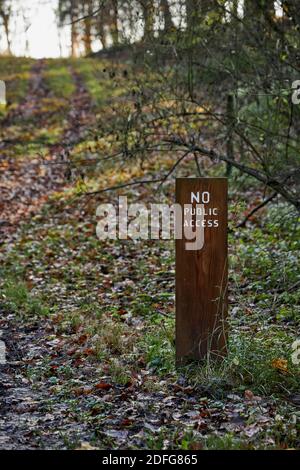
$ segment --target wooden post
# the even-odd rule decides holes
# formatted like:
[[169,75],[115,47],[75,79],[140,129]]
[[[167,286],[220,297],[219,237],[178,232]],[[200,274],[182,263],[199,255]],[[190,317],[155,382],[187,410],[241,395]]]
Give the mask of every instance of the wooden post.
[[[176,364],[182,364],[192,360],[202,360],[210,353],[214,357],[226,355],[226,320],[228,307],[227,292],[227,178],[177,178],[176,183],[176,203],[182,207],[182,220],[176,220],[176,227],[178,231],[178,224],[182,224],[182,238],[176,239]],[[198,243],[191,243],[191,230],[198,225]]]

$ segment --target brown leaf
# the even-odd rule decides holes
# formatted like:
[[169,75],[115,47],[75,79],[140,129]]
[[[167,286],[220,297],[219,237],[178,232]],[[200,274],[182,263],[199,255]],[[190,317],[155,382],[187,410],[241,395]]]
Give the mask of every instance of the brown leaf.
[[67,350],[67,355],[72,356],[70,355],[74,355],[77,351],[77,348],[73,347],[75,348],[71,348]]
[[285,374],[288,373],[288,362],[286,359],[278,358],[277,358],[272,360],[272,367]]
[[78,447],[74,450],[87,450],[85,451],[91,450],[95,450],[98,448],[94,447],[87,442],[81,442],[80,447]]
[[95,355],[95,350],[92,348],[85,348],[83,352],[84,355],[88,356]]
[[178,384],[174,384],[174,386],[173,386],[175,391],[180,391],[187,394],[190,394],[194,392],[194,387],[189,386],[185,387],[182,386]]
[[252,400],[254,399],[254,395],[252,391],[250,390],[245,390],[244,394],[244,398],[247,400]]
[[85,343],[87,339],[87,335],[85,334],[81,334],[83,335],[80,335],[76,342],[79,344],[81,344]]
[[261,401],[261,397],[257,396],[255,396],[251,390],[245,390],[244,395],[245,400],[252,401]]
[[97,389],[104,390],[108,390],[113,387],[112,386],[112,385],[108,383],[104,382],[100,382],[95,385],[96,390]]
[[133,420],[132,420],[128,418],[124,418],[121,423],[121,426],[129,426],[133,424]]
[[91,394],[93,390],[93,388],[88,386],[84,387],[79,387],[75,389],[74,388],[74,393],[76,396],[87,395]]
[[192,451],[201,450],[203,449],[203,444],[202,444],[199,442],[192,442],[189,447],[189,450],[194,450]]

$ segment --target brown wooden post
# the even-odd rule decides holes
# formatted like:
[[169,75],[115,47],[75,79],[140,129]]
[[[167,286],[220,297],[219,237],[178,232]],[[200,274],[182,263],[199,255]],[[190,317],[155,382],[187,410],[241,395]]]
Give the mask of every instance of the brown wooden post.
[[[226,320],[228,308],[227,293],[227,273],[228,269],[227,260],[227,178],[177,178],[176,183],[176,203],[182,207],[182,220],[177,219],[176,224],[177,231],[180,223],[182,227],[182,238],[176,239],[176,361],[178,365],[192,360],[202,360],[211,352],[212,357],[222,356],[226,354]],[[203,241],[201,237],[201,231],[197,234],[198,242],[194,248],[191,242],[191,234],[187,232],[197,225],[199,231],[204,224]]]

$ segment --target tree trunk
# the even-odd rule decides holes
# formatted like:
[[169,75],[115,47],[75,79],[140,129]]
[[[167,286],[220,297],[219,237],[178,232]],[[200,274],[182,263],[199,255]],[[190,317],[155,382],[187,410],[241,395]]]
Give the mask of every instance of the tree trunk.
[[97,17],[97,32],[99,36],[103,49],[107,49],[107,35],[105,29],[105,24],[109,22],[108,13],[104,5],[102,0],[99,0],[99,3],[98,3],[100,10]]
[[[258,20],[256,19],[261,19],[262,14],[262,10],[266,7],[262,4],[266,3],[265,0],[248,0],[244,0],[244,18],[254,21]],[[271,1],[267,0],[266,0],[269,4],[270,2]]]
[[152,1],[150,0],[141,0],[140,3],[142,8],[144,21],[144,33],[143,38],[147,40],[153,38],[154,32],[154,5]]
[[172,17],[170,9],[168,2],[168,0],[161,0],[161,7],[163,12],[164,22],[164,29],[166,32],[171,31],[174,25],[173,24]]
[[98,32],[99,36],[103,49],[106,49],[107,47],[107,40],[105,31],[103,21],[102,23],[102,19],[100,19],[98,26]]
[[198,13],[199,1],[197,0],[186,0],[186,16],[187,30],[191,30],[195,28],[194,27],[197,21]]
[[186,0],[185,4],[186,6],[186,20],[188,29],[195,30],[200,23],[203,18],[210,12],[215,11],[218,7],[218,2],[215,0]]
[[257,9],[255,2],[256,1],[250,0],[244,0],[244,15],[243,15],[245,19],[252,19],[255,12],[255,9]]
[[77,57],[78,53],[78,34],[77,29],[75,24],[72,24],[71,29],[71,53],[72,57]]
[[77,0],[71,0],[71,5],[70,3],[71,9],[70,13],[71,21],[71,53],[72,57],[77,57],[78,53],[78,42],[79,44],[78,36],[77,23],[74,22],[78,19],[78,17]]
[[232,15],[236,18],[238,14],[238,7],[239,1],[237,0],[233,0],[232,3],[231,9],[232,13]]
[[9,15],[4,15],[3,21],[4,23],[5,34],[7,43],[7,50],[9,55],[11,55],[12,54],[11,49],[11,43],[9,33]]
[[85,55],[89,55],[92,51],[92,23],[93,5],[92,0],[88,0],[87,4],[87,8],[85,12],[87,16],[84,20],[84,39]]
[[282,3],[283,8],[285,16],[290,17],[291,17],[295,24],[299,24],[300,22],[300,11],[298,3],[298,0],[284,0]]
[[7,51],[10,56],[12,54],[11,47],[10,35],[9,26],[10,16],[10,12],[7,13],[1,9],[0,12],[0,17],[2,18],[5,34],[7,45]]
[[[227,122],[227,136],[226,149],[227,157],[232,161],[234,160],[234,156],[233,133],[233,129],[235,117],[234,102],[234,96],[230,93],[227,97],[227,110],[226,114],[227,114],[226,118]],[[232,171],[232,165],[228,163],[227,164],[226,173],[226,177],[229,177]]]
[[112,3],[112,15],[111,28],[111,32],[113,44],[115,46],[119,44],[119,39],[118,20],[118,0],[113,0]]

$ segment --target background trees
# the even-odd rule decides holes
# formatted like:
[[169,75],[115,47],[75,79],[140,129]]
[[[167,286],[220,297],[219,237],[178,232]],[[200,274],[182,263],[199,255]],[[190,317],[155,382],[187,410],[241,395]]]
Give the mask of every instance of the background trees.
[[[291,418],[292,407],[299,405],[299,366],[293,360],[299,333],[299,202],[299,152],[300,110],[294,85],[300,80],[298,2],[282,2],[280,15],[277,2],[228,0],[137,0],[99,1],[60,0],[57,15],[63,47],[78,56],[105,48],[90,57],[67,60],[44,59],[49,43],[56,40],[57,27],[48,35],[43,22],[35,35],[43,60],[0,58],[0,78],[7,83],[7,107],[1,107],[0,238],[2,242],[0,288],[0,324],[5,334],[20,342],[17,353],[21,359],[11,377],[4,412],[10,418],[0,433],[0,445],[6,446],[9,435],[12,445],[34,448],[77,448],[81,439],[95,447],[133,448],[174,449],[238,448],[243,449],[290,449],[300,447],[296,421]],[[229,177],[228,235],[230,251],[230,339],[227,359],[214,365],[213,354],[203,363],[176,372],[174,361],[174,240],[96,240],[97,206],[103,203],[118,204],[118,195],[127,195],[129,203],[173,203],[176,177],[213,176]],[[53,15],[54,0],[14,0],[12,27],[17,13],[15,6],[35,1],[36,18],[30,8],[25,24],[35,27],[45,12]],[[21,409],[15,407],[21,378],[26,391]],[[37,405],[32,414],[27,412],[33,396]],[[39,345],[31,355],[34,339]],[[268,210],[257,211],[271,201]],[[231,417],[239,416],[237,428]],[[157,404],[158,391],[163,408]],[[205,412],[199,426],[200,410]],[[5,36],[0,43],[6,48]]]
[[[86,54],[90,52],[92,38],[99,37],[104,48],[134,42],[137,47],[132,50],[132,62],[138,71],[141,66],[151,77],[151,82],[135,73],[136,83],[139,90],[135,95],[135,111],[130,110],[130,119],[126,121],[126,137],[131,131],[134,144],[124,147],[125,154],[143,158],[154,146],[158,149],[165,145],[170,151],[183,147],[197,159],[197,172],[204,172],[208,160],[227,163],[226,175],[230,175],[232,168],[254,178],[275,196],[279,194],[299,210],[299,152],[298,139],[300,123],[299,109],[291,101],[291,88],[293,81],[299,77],[299,60],[297,56],[299,37],[297,32],[299,16],[295,1],[275,2],[270,0],[240,1],[213,0],[158,1],[140,0],[131,2],[110,0],[103,2],[81,2],[77,3],[76,15],[68,14],[84,41]],[[175,118],[182,126],[176,133],[172,128],[171,123]],[[164,130],[157,133],[157,121]],[[204,137],[209,146],[201,145]]]
[[10,1],[6,0],[0,0],[0,19],[2,23],[5,35],[7,46],[7,52],[10,56],[11,52],[11,48],[10,31],[10,22],[12,10],[12,5]]
[[[207,158],[227,163],[227,175],[235,168],[255,178],[272,191],[280,194],[299,209],[299,175],[298,164],[299,148],[298,141],[300,122],[299,107],[292,103],[292,83],[299,79],[299,11],[296,0],[281,1],[265,0],[64,0],[58,0],[57,17],[59,26],[70,25],[70,52],[73,57],[90,54],[98,48],[111,49],[112,56],[115,47],[129,47],[133,68],[143,69],[151,74],[152,83],[135,75],[136,85],[140,92],[135,95],[135,111],[130,110],[130,125],[126,131],[142,137],[140,142],[136,141],[130,152],[144,155],[153,144],[160,146],[155,129],[151,128],[154,119],[163,119],[164,133],[168,135],[169,148],[182,147],[200,157],[204,169]],[[10,52],[10,33],[11,1],[0,0],[0,15],[7,44],[7,51]],[[175,118],[180,120],[185,132],[170,132],[170,121]],[[203,135],[212,144],[204,149],[200,144]],[[173,107],[163,108],[166,102],[173,102]],[[153,85],[154,75],[158,81]],[[152,114],[149,120],[149,108]]]

